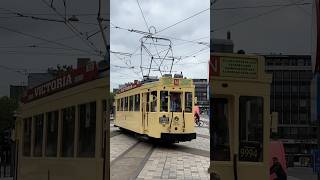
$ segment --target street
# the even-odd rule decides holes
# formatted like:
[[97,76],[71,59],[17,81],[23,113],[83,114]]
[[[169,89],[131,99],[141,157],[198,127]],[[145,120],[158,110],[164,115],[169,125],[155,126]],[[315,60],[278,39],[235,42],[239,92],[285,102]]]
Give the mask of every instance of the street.
[[110,128],[111,134],[110,148],[111,170],[111,179],[137,179],[141,180],[162,179],[190,179],[206,180],[211,178],[207,171],[210,162],[209,155],[210,146],[209,131],[208,126],[202,127],[196,127],[197,134],[197,138],[189,142],[178,143],[170,145],[161,145],[146,141],[133,136],[132,134],[123,133],[111,124]]

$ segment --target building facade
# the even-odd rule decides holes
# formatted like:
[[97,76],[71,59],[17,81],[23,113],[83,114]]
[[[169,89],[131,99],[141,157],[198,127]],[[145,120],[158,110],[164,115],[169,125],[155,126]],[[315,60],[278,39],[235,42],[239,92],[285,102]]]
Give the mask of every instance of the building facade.
[[207,111],[209,109],[208,92],[208,83],[207,79],[193,79],[193,82],[195,86],[195,97],[197,97],[197,102],[202,111]]
[[278,119],[279,123],[278,128],[278,138],[284,143],[288,164],[290,166],[296,165],[303,166],[308,166],[311,162],[311,151],[316,148],[316,127],[311,118],[311,81],[313,77],[311,65],[311,56],[307,55],[265,55],[266,68],[266,72],[273,74],[273,79],[271,87],[270,106],[271,112],[278,112]]

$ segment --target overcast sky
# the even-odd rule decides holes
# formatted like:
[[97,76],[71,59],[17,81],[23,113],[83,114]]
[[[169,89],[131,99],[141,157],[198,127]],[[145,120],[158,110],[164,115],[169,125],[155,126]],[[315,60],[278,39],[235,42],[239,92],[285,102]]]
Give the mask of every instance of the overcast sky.
[[[13,12],[18,12],[24,15],[50,19],[61,20],[62,18],[57,14],[41,0],[30,0],[26,1],[16,0],[1,0],[0,5],[0,53],[1,57],[0,64],[0,96],[5,95],[9,95],[9,84],[18,85],[26,83],[26,75],[15,71],[40,72],[45,72],[48,67],[54,67],[58,64],[75,65],[78,57],[89,57],[95,60],[100,60],[103,58],[92,54],[95,49],[104,51],[104,46],[100,33],[89,39],[98,48],[90,48],[87,44],[88,42],[83,40],[87,32],[89,35],[100,29],[97,24],[98,0],[91,1],[83,0],[67,0],[66,6],[68,17],[75,14],[80,21],[78,23],[74,22],[73,25],[78,31],[83,33],[83,36],[76,36],[64,23],[58,22],[52,22],[36,20],[29,18],[18,17]],[[60,14],[64,14],[63,1],[53,1],[53,5]],[[10,31],[12,30],[21,32],[35,37],[29,37]],[[36,49],[27,46],[37,45]],[[49,43],[44,40],[55,41]],[[44,39],[39,41],[36,37]],[[50,3],[51,0],[44,0]],[[7,30],[2,28],[10,28]]]
[[[207,78],[207,63],[209,56],[208,44],[210,33],[210,19],[214,29],[220,29],[212,34],[215,38],[226,38],[227,30],[231,31],[231,37],[235,45],[235,51],[243,48],[246,52],[254,53],[311,54],[311,5],[291,6],[280,8],[272,5],[287,4],[298,1],[296,0],[217,0],[213,7],[220,10],[214,10],[211,20],[209,10],[202,11],[210,7],[209,0],[139,0],[147,25],[144,20],[136,0],[111,0],[110,15],[112,25],[110,30],[111,50],[115,52],[136,53],[132,55],[111,54],[111,88],[115,88],[120,84],[141,78],[140,65],[140,39],[143,35],[114,27],[144,31],[148,31],[148,27],[154,26],[150,32],[159,31],[199,12],[203,12],[187,20],[156,34],[157,37],[170,39],[172,43],[172,51],[176,61],[173,70],[180,73],[182,71],[184,75],[190,78]],[[52,19],[61,19],[53,10],[40,0],[23,1],[19,0],[1,0],[0,5],[0,51],[1,57],[0,66],[0,95],[9,95],[9,84],[18,85],[26,81],[26,76],[14,71],[25,69],[29,72],[44,72],[47,68],[61,64],[75,65],[77,57],[90,57],[95,60],[101,60],[100,56],[92,55],[94,51],[86,45],[87,41],[82,40],[76,36],[62,23],[35,20],[30,18],[17,17],[11,13],[16,12],[23,14]],[[67,7],[68,17],[75,13],[81,21],[73,24],[80,31],[89,35],[98,29],[96,14],[98,10],[98,1],[74,0],[67,0]],[[3,29],[3,27],[63,44],[56,44],[25,36]],[[98,34],[89,39],[98,47],[93,49],[104,50],[101,35]],[[53,1],[53,5],[60,13],[64,11],[62,1]],[[146,66],[150,61],[150,57],[143,52],[143,65]],[[235,8],[232,7],[256,6],[271,6],[273,7],[256,8]],[[149,45],[150,52],[156,55],[156,49]],[[300,0],[299,3],[312,2],[311,0]],[[72,38],[57,41],[55,40],[71,36]],[[26,47],[37,44],[37,48]],[[156,71],[152,71],[152,75],[159,75]],[[230,10],[221,10],[226,8],[234,8]],[[167,63],[166,70],[170,67]],[[161,47],[157,46],[159,52]]]
[[[115,28],[117,26],[127,29],[133,29],[143,31],[148,31],[148,27],[154,26],[156,28],[151,28],[151,32],[157,31],[161,31],[154,36],[169,39],[172,43],[172,50],[167,53],[175,58],[174,65],[172,70],[176,73],[182,72],[185,77],[192,78],[207,78],[207,62],[209,55],[210,27],[210,12],[208,8],[210,4],[209,0],[186,0],[182,1],[176,0],[139,0],[143,16],[136,0],[111,0],[111,8],[110,15],[111,23],[110,42],[111,50],[130,53],[137,52],[131,56],[127,56],[111,53],[111,88],[117,88],[119,84],[131,81],[135,79],[141,79],[142,76],[140,67],[141,63],[140,38],[145,35]],[[152,43],[146,45],[147,49],[156,57],[164,57],[167,52],[169,41],[160,41],[154,43],[157,44],[155,48],[150,39],[145,43]],[[147,51],[142,50],[142,64],[145,68],[151,63],[151,56],[147,55]],[[161,30],[203,10],[207,10],[196,16],[163,31]],[[168,71],[171,66],[171,61],[164,61],[162,65],[164,71]],[[161,72],[151,71],[151,75],[155,75],[159,76]],[[158,66],[153,62],[153,71]],[[157,52],[163,52],[158,56]],[[147,73],[146,69],[143,69],[145,74]],[[195,43],[197,42],[203,42],[204,44]],[[133,65],[134,69],[124,67],[132,67]],[[196,42],[186,42],[195,40]],[[146,22],[144,20],[143,15],[145,16]]]

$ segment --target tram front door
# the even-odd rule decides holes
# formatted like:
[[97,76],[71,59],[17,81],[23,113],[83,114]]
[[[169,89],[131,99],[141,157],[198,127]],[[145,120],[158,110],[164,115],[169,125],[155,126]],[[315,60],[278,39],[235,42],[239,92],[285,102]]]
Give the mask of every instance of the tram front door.
[[265,180],[269,179],[269,157],[270,117],[269,103],[270,91],[271,75],[264,73],[264,59],[260,57],[247,55],[215,53],[211,55],[210,63],[211,64],[209,81],[210,89],[210,164],[209,171],[211,175],[211,179],[228,180],[253,180],[260,179]]

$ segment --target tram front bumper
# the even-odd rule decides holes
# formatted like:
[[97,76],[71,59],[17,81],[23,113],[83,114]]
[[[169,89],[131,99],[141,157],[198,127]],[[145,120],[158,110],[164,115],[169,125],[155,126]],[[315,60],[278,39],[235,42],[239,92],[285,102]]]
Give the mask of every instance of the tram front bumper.
[[161,133],[161,139],[167,141],[174,142],[178,142],[191,141],[192,139],[196,139],[196,133]]

